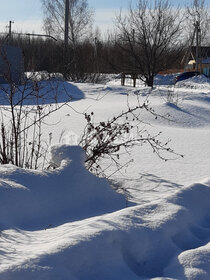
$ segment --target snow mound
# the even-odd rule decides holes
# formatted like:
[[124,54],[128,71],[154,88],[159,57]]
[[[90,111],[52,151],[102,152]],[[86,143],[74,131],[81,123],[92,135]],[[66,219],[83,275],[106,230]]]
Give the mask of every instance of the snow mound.
[[[84,98],[84,94],[77,86],[65,81],[55,80],[42,80],[44,81],[32,82],[30,81],[23,85],[16,88],[13,94],[13,103],[19,104],[23,101],[23,105],[41,105],[45,104],[64,103],[82,99]],[[10,100],[9,98],[11,89],[10,85],[4,84],[0,86],[0,105],[10,105]]]
[[[88,172],[84,167],[85,153],[80,147],[71,147],[67,145],[58,145],[51,148],[51,163],[56,169],[41,171],[23,170],[11,165],[0,166],[0,280],[7,280],[111,280],[173,280],[210,280],[210,274],[210,178],[200,182],[201,178],[209,177],[210,154],[209,145],[210,132],[209,128],[210,92],[208,84],[201,90],[202,83],[197,83],[198,89],[186,88],[169,88],[167,84],[152,90],[147,87],[143,88],[121,87],[120,80],[116,79],[119,84],[104,86],[105,85],[75,84],[75,88],[85,93],[85,99],[73,103],[74,109],[81,112],[94,112],[98,123],[126,110],[128,102],[135,107],[137,99],[145,96],[145,92],[149,94],[150,101],[155,110],[164,115],[170,114],[173,121],[151,120],[146,113],[142,112],[145,123],[151,123],[151,131],[162,131],[168,137],[172,139],[171,148],[184,155],[184,159],[173,161],[161,162],[152,155],[148,147],[143,146],[140,151],[137,147],[127,156],[122,154],[121,163],[129,162],[130,155],[135,161],[119,175],[115,175],[116,181],[137,205],[124,209],[125,199],[113,191],[106,180],[97,178]],[[82,114],[70,113],[64,108],[53,116],[52,123],[62,118],[61,124],[43,130],[58,135],[64,129],[71,129],[79,136],[85,124]],[[181,101],[176,104],[166,102],[169,89],[179,95]],[[71,133],[64,141],[70,143]],[[52,143],[58,143],[57,139]]]
[[176,83],[176,88],[183,88],[200,89],[207,89],[207,87],[210,91],[210,79],[203,75],[199,75]]
[[175,78],[177,74],[164,74],[166,75],[157,74],[154,79],[154,85],[173,85],[174,83]]
[[72,162],[75,164],[82,165],[83,167],[86,157],[85,151],[79,146],[71,146],[63,144],[64,145],[58,145],[52,146],[50,150],[51,156],[51,162],[52,166],[59,167],[65,164]]
[[2,233],[4,241],[1,248],[4,253],[1,258],[0,275],[1,280],[13,279],[18,280],[26,279],[65,280],[106,280],[169,279],[183,280],[188,279],[200,279],[205,280],[209,279],[210,243],[210,208],[209,204],[210,186],[207,182],[206,184],[194,184],[181,190],[169,197],[155,202],[123,209],[119,211],[99,217],[94,217],[84,220],[66,224],[50,229],[32,232],[16,230],[7,230]]
[[86,170],[84,165],[85,154],[81,147],[64,145],[58,145],[51,148],[52,156],[52,162],[60,168],[50,171],[33,171],[20,169],[11,165],[5,166],[1,166],[0,171],[0,229],[19,227],[23,229],[42,229],[48,227],[49,225],[54,226],[67,222],[99,215],[118,210],[125,206],[125,201],[124,197],[114,192],[105,179],[98,178]]

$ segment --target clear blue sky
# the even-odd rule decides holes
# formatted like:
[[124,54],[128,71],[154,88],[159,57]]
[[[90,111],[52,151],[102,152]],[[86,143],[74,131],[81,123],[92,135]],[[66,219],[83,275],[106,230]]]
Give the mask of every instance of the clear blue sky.
[[[122,7],[123,8],[129,7],[128,6],[131,0],[88,0],[89,4],[94,7],[97,8],[110,8],[114,9]],[[188,0],[171,0],[170,2],[175,5],[183,5],[183,3],[187,3],[192,1]],[[132,0],[132,3],[136,3],[139,1],[137,0]],[[210,0],[206,0],[207,3]]]
[[12,26],[13,30],[26,32],[35,31],[40,31],[41,29],[42,15],[43,17],[41,6],[41,1],[39,0],[0,0],[0,32],[4,32],[7,31],[6,26],[10,20],[14,21],[14,24]]
[[[41,0],[0,0],[1,13],[0,16],[0,32],[5,32],[6,30],[5,26],[8,24],[9,20],[14,20],[13,30],[27,32],[41,32],[42,20],[43,16],[41,6]],[[129,6],[130,0],[88,0],[89,6],[95,9],[95,22],[103,31],[107,28],[111,28],[112,24],[112,20],[114,19],[115,15],[120,8],[125,9]],[[191,2],[191,0],[171,0],[172,4],[178,4],[182,5]],[[133,3],[135,3],[139,0],[132,0]],[[207,4],[209,0],[206,0]]]
[[0,0],[0,5],[1,9],[0,20],[2,20],[2,18],[11,17],[18,19],[22,19],[24,20],[25,18],[29,19],[37,18],[42,16],[41,5],[41,1],[39,0]]

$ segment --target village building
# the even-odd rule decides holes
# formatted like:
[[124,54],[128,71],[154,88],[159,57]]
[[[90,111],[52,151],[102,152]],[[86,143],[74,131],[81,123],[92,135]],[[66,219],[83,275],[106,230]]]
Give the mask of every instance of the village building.
[[[199,58],[200,56],[198,63],[198,71],[203,74],[207,76],[208,77],[210,77],[210,47],[201,47],[199,51]],[[196,69],[196,47],[192,47],[191,50],[190,55],[190,59],[188,63],[185,68],[186,71],[195,71]]]

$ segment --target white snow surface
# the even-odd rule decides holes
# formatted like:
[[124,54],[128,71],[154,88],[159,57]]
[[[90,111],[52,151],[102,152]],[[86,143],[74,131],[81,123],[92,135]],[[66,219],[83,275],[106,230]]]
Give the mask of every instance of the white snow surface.
[[[169,279],[210,280],[210,171],[210,80],[203,77],[197,77],[172,85],[173,76],[158,76],[155,83],[157,87],[152,90],[142,85],[135,89],[129,86],[121,87],[118,79],[110,81],[105,85],[81,84],[68,84],[59,80],[59,86],[66,87],[67,96],[73,96],[68,105],[50,117],[49,121],[56,125],[46,126],[43,132],[47,140],[49,133],[52,137],[51,156],[51,165],[56,169],[44,170],[28,170],[9,165],[0,166],[0,280],[133,280],[142,279],[165,280]],[[146,98],[158,114],[167,116],[167,118],[155,117],[147,112],[141,111],[142,124],[152,133],[162,131],[162,139],[171,139],[170,146],[178,153],[183,154],[184,158],[173,156],[166,162],[159,159],[148,146],[134,147],[130,154],[123,154],[120,158],[121,164],[126,166],[117,174],[113,165],[108,171],[111,181],[97,177],[86,170],[84,163],[86,156],[81,147],[77,146],[78,140],[85,126],[84,116],[78,112],[94,112],[96,122],[108,119],[126,109],[128,103],[132,106]],[[124,195],[115,191],[116,186],[125,191],[129,199],[127,204]],[[106,159],[100,163],[105,168],[111,163]],[[61,96],[59,102],[64,102]],[[131,158],[131,163],[126,165]]]

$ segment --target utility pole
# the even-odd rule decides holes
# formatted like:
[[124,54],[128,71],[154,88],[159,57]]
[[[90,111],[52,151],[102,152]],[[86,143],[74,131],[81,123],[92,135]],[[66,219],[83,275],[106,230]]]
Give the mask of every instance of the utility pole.
[[65,28],[64,39],[63,60],[63,64],[64,68],[63,73],[64,77],[67,78],[67,66],[68,62],[67,64],[68,58],[68,45],[69,29],[69,0],[65,0]]
[[65,47],[67,50],[68,45],[68,41],[69,29],[69,0],[65,0],[65,30],[64,41]]
[[12,23],[13,23],[15,22],[10,20],[9,23],[9,34],[8,35],[10,43],[12,39]]
[[196,34],[196,62],[195,60],[196,64],[196,71],[200,70],[199,69],[199,36],[200,30],[199,23],[197,20],[195,24]]

